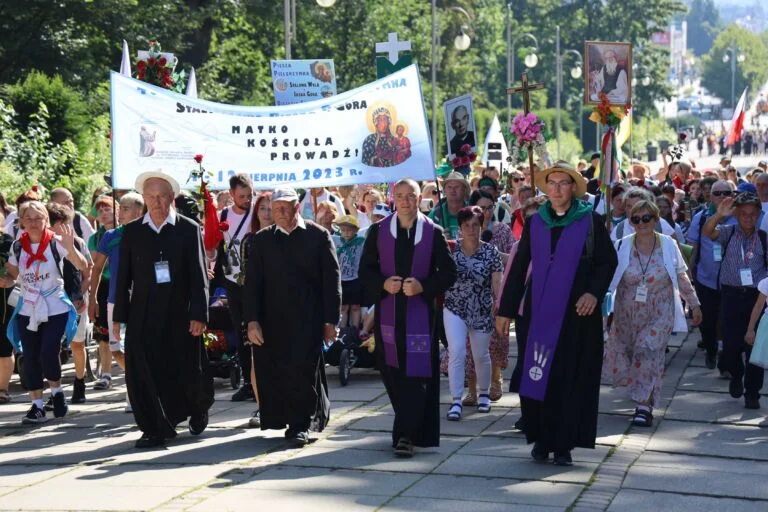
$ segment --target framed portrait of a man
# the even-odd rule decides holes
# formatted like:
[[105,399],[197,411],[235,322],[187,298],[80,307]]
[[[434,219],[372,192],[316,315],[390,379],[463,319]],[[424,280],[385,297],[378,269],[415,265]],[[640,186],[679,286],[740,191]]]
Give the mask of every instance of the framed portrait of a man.
[[600,100],[600,92],[605,93],[611,105],[623,106],[631,102],[632,70],[632,44],[626,43],[586,41],[584,54],[586,75],[585,80],[585,104],[598,104]]
[[449,153],[451,157],[458,156],[468,156],[460,149],[465,145],[469,145],[471,149],[470,152],[477,152],[476,130],[473,107],[473,99],[471,93],[448,100],[444,104],[444,115]]

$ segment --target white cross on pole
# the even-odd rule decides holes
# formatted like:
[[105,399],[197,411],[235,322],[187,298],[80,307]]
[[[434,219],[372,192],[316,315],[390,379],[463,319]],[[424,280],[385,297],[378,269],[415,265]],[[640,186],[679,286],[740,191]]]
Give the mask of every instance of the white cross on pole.
[[377,53],[388,53],[388,59],[393,65],[397,63],[399,57],[398,56],[399,52],[404,51],[411,51],[411,41],[398,41],[397,33],[388,33],[388,42],[376,43],[375,48]]

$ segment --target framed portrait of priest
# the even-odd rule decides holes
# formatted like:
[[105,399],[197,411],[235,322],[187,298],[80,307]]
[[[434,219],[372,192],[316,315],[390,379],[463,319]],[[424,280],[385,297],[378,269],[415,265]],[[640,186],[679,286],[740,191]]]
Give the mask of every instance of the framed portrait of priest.
[[586,41],[584,54],[586,75],[585,76],[585,90],[584,103],[594,105],[600,102],[601,93],[605,93],[611,105],[623,106],[631,102],[632,72],[632,45],[628,43]]
[[449,153],[451,157],[460,156],[466,156],[465,152],[460,151],[463,146],[469,145],[471,149],[470,152],[477,153],[477,140],[475,132],[476,130],[473,107],[473,99],[471,93],[448,100],[444,104],[444,115]]

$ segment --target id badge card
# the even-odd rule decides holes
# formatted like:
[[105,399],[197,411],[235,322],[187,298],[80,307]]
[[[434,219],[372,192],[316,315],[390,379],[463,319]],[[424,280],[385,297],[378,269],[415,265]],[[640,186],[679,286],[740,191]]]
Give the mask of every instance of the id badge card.
[[722,260],[722,247],[720,243],[714,243],[713,246],[713,261],[716,262],[721,262]]
[[637,287],[635,298],[635,301],[639,303],[646,303],[648,295],[648,289],[646,285],[642,284]]
[[171,282],[170,270],[168,261],[159,261],[154,264],[155,267],[156,283],[160,284],[167,283]]
[[753,286],[753,279],[751,269],[747,268],[747,269],[740,269],[741,283],[742,286]]
[[39,288],[33,287],[25,287],[23,293],[23,300],[24,304],[33,307],[36,305],[41,296],[41,292]]

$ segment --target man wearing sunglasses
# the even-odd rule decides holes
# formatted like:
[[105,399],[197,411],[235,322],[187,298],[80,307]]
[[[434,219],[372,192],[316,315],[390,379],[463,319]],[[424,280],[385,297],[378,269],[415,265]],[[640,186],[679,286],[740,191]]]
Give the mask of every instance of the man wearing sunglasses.
[[[705,223],[702,235],[720,243],[722,247],[722,263],[719,276],[723,317],[723,352],[720,358],[723,366],[731,375],[729,392],[733,398],[745,397],[745,408],[758,410],[760,392],[764,378],[764,369],[748,363],[752,348],[745,343],[745,336],[752,310],[759,295],[756,285],[768,276],[766,265],[766,233],[758,228],[758,220],[762,211],[760,199],[752,193],[741,193],[736,198],[728,197],[721,202],[716,211]],[[732,214],[737,220],[737,224],[724,226],[719,221]]]
[[[706,350],[705,361],[707,368],[714,369],[717,363],[716,359],[718,348],[717,337],[720,314],[720,293],[717,281],[722,261],[722,245],[706,236],[702,236],[703,227],[709,218],[713,216],[721,203],[734,194],[732,183],[724,180],[716,181],[711,187],[710,201],[701,212],[697,213],[693,218],[688,233],[688,243],[693,246],[690,268],[694,279],[694,285],[701,304],[703,320],[699,327],[701,332],[702,340],[702,348]],[[738,222],[732,215],[720,219],[720,225],[732,225]],[[721,364],[721,374],[725,373]]]

